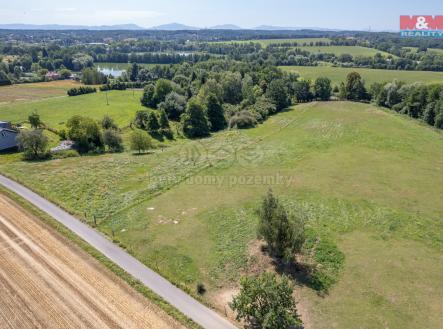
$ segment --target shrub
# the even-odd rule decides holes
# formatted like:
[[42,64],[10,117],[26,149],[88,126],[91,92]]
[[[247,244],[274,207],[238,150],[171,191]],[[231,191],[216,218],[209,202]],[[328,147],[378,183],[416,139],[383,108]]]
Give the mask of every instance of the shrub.
[[93,152],[97,152],[102,150],[103,146],[103,137],[99,126],[96,121],[90,118],[77,115],[68,120],[67,124],[68,132],[67,134],[69,139],[75,142],[78,149],[81,153],[93,151]]
[[170,120],[178,121],[179,120],[181,115],[184,111],[186,106],[186,98],[183,96],[175,92],[170,92],[165,98],[165,100],[158,105],[158,108],[165,111],[168,116]]
[[134,121],[135,126],[140,129],[145,130],[147,129],[147,122],[149,114],[150,113],[146,110],[139,110],[141,111],[137,111],[136,114]]
[[126,90],[128,87],[128,83],[123,82],[119,81],[113,81],[113,82],[100,86],[100,91],[119,90]]
[[68,96],[77,96],[85,94],[94,93],[96,93],[96,88],[90,87],[80,87],[76,88],[72,88],[67,91]]
[[112,129],[117,130],[118,128],[114,121],[109,115],[105,115],[102,120],[101,124],[103,129]]
[[24,158],[27,160],[35,160],[47,158],[48,154],[47,150],[48,144],[48,138],[43,134],[43,130],[37,129],[39,130],[34,130],[30,131],[22,130],[17,137],[18,144],[20,149],[24,152]]
[[71,76],[72,72],[69,70],[65,68],[59,71],[59,76],[60,74],[61,79],[69,79]]
[[206,289],[203,283],[198,283],[197,285],[197,289],[196,289],[198,294],[201,295],[205,294],[206,293]]
[[130,139],[130,144],[131,150],[136,151],[140,154],[145,151],[151,149],[153,146],[151,138],[149,137],[147,133],[140,130],[136,130],[131,134]]
[[304,247],[305,252],[308,256],[307,264],[308,266],[308,284],[314,289],[321,292],[327,292],[331,286],[337,282],[339,275],[344,263],[345,257],[343,253],[338,248],[334,242],[329,238],[324,236],[320,237],[311,230],[306,231],[306,241]]
[[0,70],[0,86],[9,85],[13,84],[12,83],[9,78],[7,74],[4,71]]
[[238,321],[244,321],[252,328],[274,329],[275,328],[284,329],[297,328],[301,323],[298,317],[293,296],[293,286],[289,279],[284,275],[279,281],[274,273],[264,273],[257,277],[246,277],[242,278],[240,283],[241,287],[240,293],[235,297],[230,305],[233,310],[237,312],[236,317]]
[[75,150],[62,150],[64,151],[55,152],[51,154],[52,159],[60,159],[76,157],[80,156],[80,154]]
[[116,130],[112,129],[108,129],[104,131],[103,136],[104,145],[108,147],[108,149],[112,152],[122,152],[124,149],[123,141],[121,136]]
[[255,104],[250,107],[251,114],[252,113],[257,113],[256,117],[258,122],[262,122],[266,120],[268,116],[273,114],[277,112],[277,109],[275,105],[272,101],[265,97],[262,97],[258,98]]
[[229,128],[232,129],[245,129],[254,127],[257,125],[257,121],[253,114],[250,112],[246,110],[242,110],[230,118],[229,123]]

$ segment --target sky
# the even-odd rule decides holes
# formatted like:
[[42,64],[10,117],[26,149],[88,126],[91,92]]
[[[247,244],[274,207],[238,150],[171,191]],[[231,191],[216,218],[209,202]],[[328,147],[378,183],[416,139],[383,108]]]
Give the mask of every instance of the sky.
[[399,30],[399,15],[443,15],[443,0],[429,0],[425,1],[409,0],[378,0],[364,1],[338,0],[334,1],[318,0],[266,0],[176,0],[77,0],[73,1],[59,0],[20,0],[8,1],[4,0],[0,7],[0,24],[16,23],[37,24],[94,25],[136,24],[144,27],[148,27],[175,22],[198,27],[208,27],[221,24],[234,24],[245,28],[249,28],[261,25],[270,25],[288,27],[313,27],[354,30]]

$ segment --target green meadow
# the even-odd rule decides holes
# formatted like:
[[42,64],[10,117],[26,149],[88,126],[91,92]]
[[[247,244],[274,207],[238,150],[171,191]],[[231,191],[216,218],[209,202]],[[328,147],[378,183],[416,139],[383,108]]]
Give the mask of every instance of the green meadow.
[[335,85],[345,81],[348,74],[352,72],[358,72],[363,78],[368,86],[375,82],[389,82],[395,79],[409,83],[419,82],[428,83],[441,83],[443,80],[443,72],[417,71],[407,71],[385,70],[376,69],[354,68],[347,68],[327,66],[283,66],[282,69],[288,72],[298,73],[303,79],[314,80],[318,77],[328,77]]
[[359,46],[299,46],[300,49],[307,51],[311,53],[332,53],[337,56],[344,54],[349,54],[353,56],[361,56],[372,57],[378,53],[379,53],[385,56],[394,56],[389,53],[372,48],[365,47]]
[[26,121],[29,115],[35,111],[41,116],[42,121],[53,128],[63,128],[68,119],[75,115],[79,115],[88,116],[97,120],[101,119],[107,114],[113,117],[120,126],[128,126],[133,118],[137,110],[141,109],[140,101],[141,91],[137,90],[120,91],[100,92],[86,95],[70,97],[57,97],[29,102],[24,102],[0,105],[0,116],[1,120],[10,121],[14,123],[18,123]]
[[[443,205],[441,198],[443,192],[443,133],[413,120],[366,104],[343,102],[315,102],[296,106],[272,117],[262,125],[249,130],[225,131],[201,140],[176,140],[163,149],[156,149],[148,154],[137,156],[128,151],[118,154],[108,154],[39,162],[25,162],[0,155],[0,171],[20,181],[64,207],[91,225],[95,215],[100,230],[122,245],[140,260],[180,286],[194,293],[197,283],[204,283],[209,292],[201,298],[223,310],[218,301],[231,289],[235,289],[241,275],[250,272],[259,260],[250,252],[255,240],[257,219],[255,211],[268,188],[272,188],[290,210],[302,209],[307,216],[307,225],[318,233],[334,240],[345,255],[345,264],[337,284],[324,297],[298,282],[297,293],[306,323],[316,328],[437,328],[442,323],[443,289],[441,285],[443,269]],[[63,124],[74,112],[99,119],[106,113],[123,125],[127,125],[138,106],[138,96],[131,102],[132,92],[110,92],[110,105],[103,104],[103,93],[67,98],[60,103],[47,99],[38,110],[43,120],[56,126]],[[17,105],[0,107],[0,117],[11,120],[23,120],[32,108]]]
[[[436,54],[443,55],[443,49],[435,48],[429,48],[428,47],[427,52],[434,53]],[[404,47],[404,48],[412,50],[415,52],[417,52],[418,48],[416,47]]]

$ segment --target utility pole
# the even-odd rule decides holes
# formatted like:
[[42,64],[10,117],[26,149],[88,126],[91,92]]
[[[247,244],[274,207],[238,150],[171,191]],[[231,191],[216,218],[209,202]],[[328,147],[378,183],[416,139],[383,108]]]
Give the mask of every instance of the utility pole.
[[108,91],[105,92],[106,96],[106,100],[108,106],[109,104],[108,95]]

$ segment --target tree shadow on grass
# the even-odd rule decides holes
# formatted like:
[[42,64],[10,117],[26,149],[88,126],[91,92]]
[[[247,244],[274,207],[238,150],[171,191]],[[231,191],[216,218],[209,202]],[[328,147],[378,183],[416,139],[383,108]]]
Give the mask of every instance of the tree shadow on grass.
[[277,257],[271,253],[266,245],[262,245],[261,252],[272,260],[272,264],[276,272],[280,275],[285,275],[291,279],[299,285],[305,286],[310,288],[314,290],[320,297],[324,297],[328,294],[328,290],[320,285],[314,278],[312,274],[314,271],[313,265],[305,263],[297,258],[302,258],[300,257],[294,257],[294,260],[289,262],[285,261],[281,258]]
[[132,152],[132,155],[135,156],[140,156],[154,154],[154,152],[152,151],[146,151],[142,152],[135,152],[137,153]]

